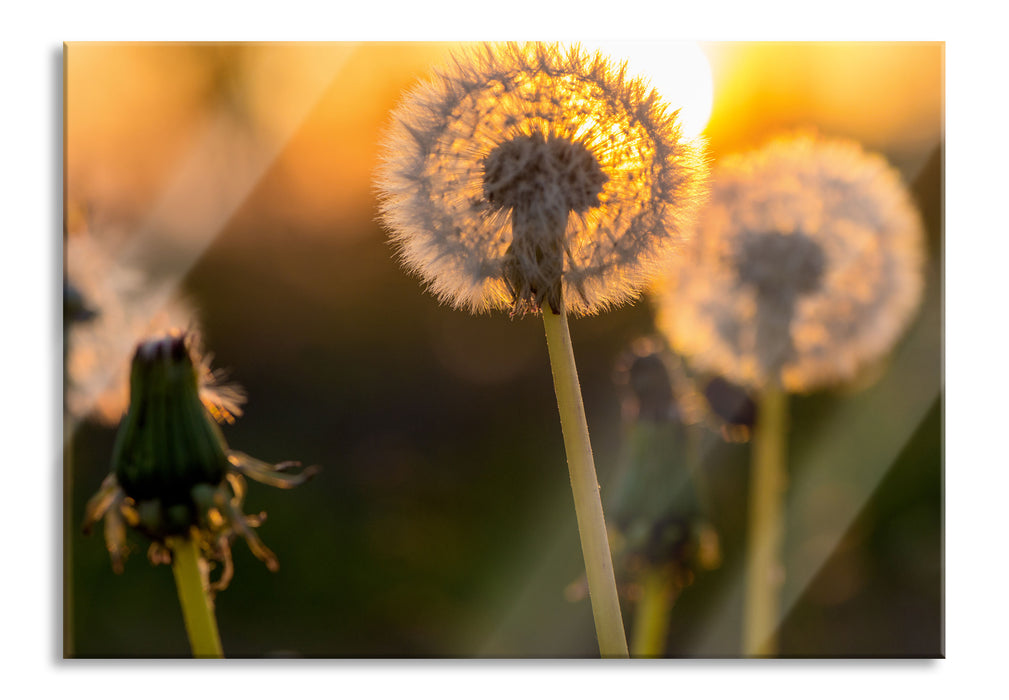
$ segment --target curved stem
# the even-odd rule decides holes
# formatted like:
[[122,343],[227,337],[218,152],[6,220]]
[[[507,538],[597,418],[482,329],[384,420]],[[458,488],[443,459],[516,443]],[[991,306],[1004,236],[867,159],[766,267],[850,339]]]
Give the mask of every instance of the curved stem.
[[752,471],[750,493],[743,649],[744,656],[774,656],[778,653],[777,629],[780,619],[779,591],[784,575],[782,553],[784,529],[784,497],[786,486],[787,395],[778,387],[767,387],[760,396],[752,450]]
[[201,565],[199,549],[194,537],[169,538],[168,545],[172,552],[172,566],[186,628],[194,658],[224,658],[212,604],[208,596],[206,576]]
[[629,658],[597,479],[567,320],[562,307],[561,314],[553,313],[548,304],[544,304],[542,311],[556,395],[558,404],[579,532],[600,653],[602,657]]
[[636,608],[631,647],[634,658],[661,658],[665,656],[670,616],[675,598],[675,590],[669,567],[649,567],[643,574],[641,582],[641,595]]

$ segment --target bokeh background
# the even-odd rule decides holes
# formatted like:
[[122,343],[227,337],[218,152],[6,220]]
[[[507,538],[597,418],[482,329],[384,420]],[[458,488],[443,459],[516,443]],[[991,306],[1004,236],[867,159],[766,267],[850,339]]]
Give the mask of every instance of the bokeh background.
[[[73,255],[75,238],[87,237],[107,251],[113,271],[130,270],[145,280],[142,296],[152,314],[181,294],[196,311],[207,347],[250,396],[244,417],[223,429],[231,447],[271,462],[293,459],[324,468],[312,482],[291,492],[251,484],[246,511],[270,514],[259,534],[281,559],[274,575],[237,542],[234,581],[216,600],[224,652],[231,657],[580,657],[597,655],[589,603],[564,596],[582,572],[575,520],[541,322],[537,318],[473,317],[441,306],[397,266],[378,222],[372,181],[383,125],[400,94],[457,47],[446,43],[235,44],[70,44],[65,48],[67,270],[90,263]],[[714,91],[707,136],[712,158],[759,144],[781,129],[812,127],[829,136],[851,137],[887,157],[911,187],[926,223],[929,258],[924,306],[888,364],[853,386],[793,399],[782,654],[792,656],[939,656],[943,651],[942,362],[943,45],[939,43],[720,43],[700,45]],[[140,538],[122,576],[113,574],[100,534],[80,534],[83,506],[108,472],[115,427],[82,412],[67,419],[67,570],[72,655],[84,657],[189,656],[170,568],[150,566]],[[738,656],[748,454],[746,443],[723,443],[704,455],[712,521],[722,539],[722,566],[699,575],[675,606],[667,649],[671,656]],[[649,301],[570,323],[604,500],[622,454],[621,406],[614,368],[632,341],[654,331]],[[118,337],[106,347],[125,364],[136,338]],[[668,50],[673,67],[679,46],[648,44],[649,61]]]

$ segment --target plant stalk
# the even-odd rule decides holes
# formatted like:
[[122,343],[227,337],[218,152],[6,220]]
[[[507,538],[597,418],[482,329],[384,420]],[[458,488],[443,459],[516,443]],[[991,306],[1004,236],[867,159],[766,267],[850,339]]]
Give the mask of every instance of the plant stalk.
[[205,571],[201,564],[201,559],[196,538],[191,535],[187,537],[169,538],[168,545],[172,552],[172,566],[186,628],[194,658],[224,658],[212,603],[208,596],[208,588]]
[[73,538],[75,534],[73,526],[73,474],[72,470],[73,450],[73,441],[72,430],[69,426],[69,418],[65,410],[63,416],[63,472],[62,476],[63,494],[62,522],[63,544],[62,572],[63,576],[63,616],[62,620],[63,640],[63,658],[67,659],[75,657],[74,582]]
[[786,487],[787,394],[778,386],[768,386],[760,396],[752,449],[752,470],[750,494],[743,646],[744,657],[770,657],[778,654],[777,628],[780,621],[780,590],[784,575],[782,556],[784,529],[784,498]]
[[542,312],[553,378],[559,411],[579,532],[600,653],[603,658],[625,658],[629,657],[600,495],[568,325],[565,312],[555,313],[545,303]]
[[669,567],[656,566],[645,569],[641,582],[641,596],[637,603],[631,644],[632,654],[635,658],[661,658],[665,656],[670,617],[676,593]]

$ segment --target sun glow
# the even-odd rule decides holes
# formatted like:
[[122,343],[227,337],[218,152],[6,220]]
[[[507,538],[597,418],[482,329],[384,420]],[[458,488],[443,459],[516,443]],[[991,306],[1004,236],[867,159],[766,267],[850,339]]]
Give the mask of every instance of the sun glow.
[[702,133],[706,127],[711,115],[714,91],[711,67],[707,56],[697,42],[659,41],[585,41],[582,46],[591,51],[598,50],[615,60],[627,61],[630,74],[639,76],[647,80],[673,109],[679,109],[684,136],[693,137]]

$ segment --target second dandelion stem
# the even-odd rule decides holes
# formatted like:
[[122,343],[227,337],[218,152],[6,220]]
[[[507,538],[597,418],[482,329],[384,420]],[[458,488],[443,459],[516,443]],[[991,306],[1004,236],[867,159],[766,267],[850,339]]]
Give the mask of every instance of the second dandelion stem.
[[764,390],[760,398],[752,452],[752,467],[750,491],[743,650],[745,656],[775,656],[777,652],[777,627],[780,621],[780,588],[783,577],[782,553],[784,530],[784,498],[786,483],[787,394],[778,387],[770,386]]
[[205,573],[201,570],[199,548],[195,538],[189,537],[170,538],[168,545],[172,553],[172,566],[185,623],[185,627],[190,641],[193,657],[198,658],[223,658],[223,652],[211,602],[208,596]]
[[562,309],[560,314],[553,313],[546,303],[542,311],[556,395],[558,404],[579,532],[600,653],[602,657],[628,658],[628,650],[617,592],[612,561],[582,399],[566,315]]
[[647,568],[640,581],[641,591],[636,610],[632,643],[633,654],[635,658],[662,658],[665,654],[670,617],[676,594],[672,573],[668,567],[658,565]]

